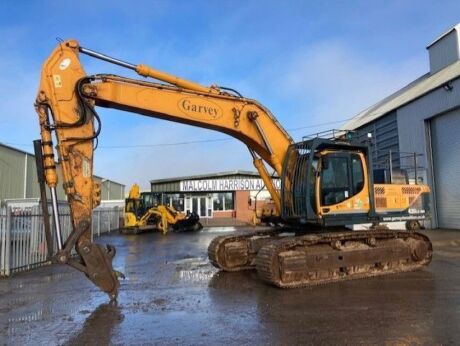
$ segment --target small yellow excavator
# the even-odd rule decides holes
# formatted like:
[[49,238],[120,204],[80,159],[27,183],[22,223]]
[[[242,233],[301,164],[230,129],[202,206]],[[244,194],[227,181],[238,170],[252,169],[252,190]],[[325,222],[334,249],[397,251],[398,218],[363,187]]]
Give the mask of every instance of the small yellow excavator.
[[128,198],[125,201],[124,226],[122,232],[126,234],[137,234],[143,232],[154,230],[160,231],[164,234],[171,230],[180,232],[183,231],[197,231],[203,228],[199,220],[199,216],[194,212],[187,214],[180,212],[169,206],[162,204],[159,194],[155,194],[151,192],[140,192],[139,184],[133,184],[130,190]]

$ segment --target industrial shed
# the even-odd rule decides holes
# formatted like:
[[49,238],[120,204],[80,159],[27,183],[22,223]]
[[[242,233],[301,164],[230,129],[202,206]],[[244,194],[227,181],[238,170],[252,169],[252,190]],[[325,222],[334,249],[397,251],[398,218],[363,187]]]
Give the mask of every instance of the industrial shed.
[[[40,194],[39,187],[37,180],[35,161],[34,155],[22,150],[0,143],[0,205],[7,199],[35,198],[39,198]],[[95,180],[101,182],[101,200],[123,200],[125,187],[124,185],[106,178],[95,176]],[[57,194],[59,200],[67,200],[61,184],[57,185]],[[60,168],[58,164],[57,168],[59,178],[61,175]]]
[[[432,192],[432,227],[460,229],[460,185],[458,181],[460,174],[460,138],[458,134],[460,127],[460,24],[457,24],[427,46],[430,66],[430,71],[400,90],[360,113],[342,127],[346,129],[357,130],[363,142],[368,133],[372,133],[373,152],[376,168],[384,163],[391,163],[394,168],[406,168],[413,182],[422,181],[429,184]],[[417,160],[412,153],[417,153]]]

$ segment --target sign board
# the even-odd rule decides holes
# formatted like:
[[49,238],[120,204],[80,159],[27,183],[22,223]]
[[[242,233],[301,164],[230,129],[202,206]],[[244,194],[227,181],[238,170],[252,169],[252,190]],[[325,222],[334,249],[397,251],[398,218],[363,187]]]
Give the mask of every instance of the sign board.
[[[233,178],[229,179],[214,179],[192,180],[188,180],[180,181],[180,192],[190,192],[213,191],[230,191],[243,190],[250,191],[257,190],[266,189],[262,179],[258,178]],[[276,189],[281,189],[281,179],[272,179]]]

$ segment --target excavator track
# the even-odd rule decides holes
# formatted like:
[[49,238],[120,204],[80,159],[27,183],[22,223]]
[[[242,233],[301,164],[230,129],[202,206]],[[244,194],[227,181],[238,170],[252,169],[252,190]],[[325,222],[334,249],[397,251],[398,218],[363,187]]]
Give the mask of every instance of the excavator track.
[[255,262],[259,277],[266,282],[282,288],[291,288],[311,286],[343,281],[411,271],[423,268],[431,262],[432,256],[432,245],[429,238],[419,233],[410,232],[378,231],[350,232],[346,232],[319,234],[291,237],[265,244],[258,252]]
[[208,256],[212,264],[219,269],[226,271],[237,271],[255,269],[255,259],[261,247],[271,241],[283,238],[288,235],[293,235],[282,229],[270,229],[264,230],[236,233],[236,234],[220,236],[214,238],[208,247]]

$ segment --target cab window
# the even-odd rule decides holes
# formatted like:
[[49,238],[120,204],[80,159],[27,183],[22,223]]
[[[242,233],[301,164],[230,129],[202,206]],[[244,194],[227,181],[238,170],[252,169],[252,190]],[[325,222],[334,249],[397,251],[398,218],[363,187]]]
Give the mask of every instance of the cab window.
[[353,195],[354,195],[360,192],[364,187],[364,177],[362,164],[360,156],[356,154],[351,154],[352,169],[353,191]]
[[328,163],[323,167],[321,173],[321,191],[322,205],[328,206],[339,203],[350,197],[350,188],[349,165],[349,157],[344,155],[329,154],[323,160]]

